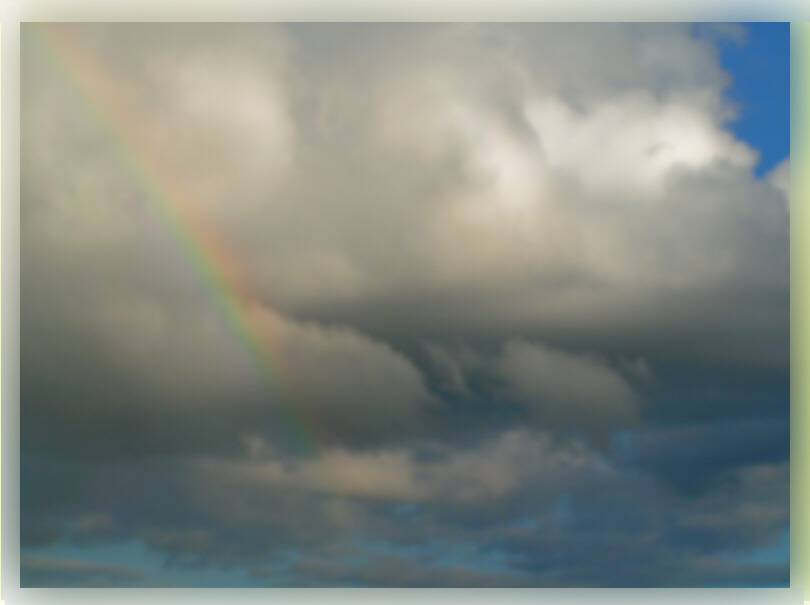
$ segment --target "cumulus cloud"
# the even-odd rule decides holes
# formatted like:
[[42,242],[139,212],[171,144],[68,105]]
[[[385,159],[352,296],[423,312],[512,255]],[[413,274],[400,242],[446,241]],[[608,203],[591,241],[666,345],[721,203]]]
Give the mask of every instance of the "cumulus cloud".
[[754,154],[743,144],[738,142],[697,108],[675,102],[657,103],[651,95],[637,94],[614,100],[583,116],[557,98],[532,102],[526,109],[527,119],[540,137],[543,151],[552,169],[574,174],[587,194],[623,196],[653,202],[663,193],[667,177],[677,171],[700,170],[719,160],[748,167],[754,163]]
[[[135,90],[155,90],[182,120],[197,119],[186,97],[205,97],[204,119],[180,130],[195,138],[222,121],[234,150],[192,139],[189,150],[215,149],[221,162],[213,168],[179,152],[173,178],[182,179],[192,198],[238,245],[248,273],[262,294],[286,312],[368,325],[371,307],[386,316],[385,323],[438,322],[467,331],[513,326],[594,323],[627,329],[666,299],[679,305],[665,317],[672,324],[709,295],[719,299],[705,311],[719,308],[739,290],[764,291],[744,262],[754,256],[779,276],[787,265],[786,218],[762,206],[750,169],[753,155],[724,129],[722,91],[726,81],[710,45],[692,38],[685,27],[542,27],[542,36],[499,26],[391,27],[390,41],[375,49],[374,60],[351,62],[360,45],[381,42],[360,26],[344,37],[339,26],[324,26],[322,42],[306,47],[309,34],[297,28],[289,32],[208,28],[197,40],[190,29],[174,40],[138,54],[133,29],[123,28],[117,48],[114,34],[99,35],[109,56],[117,77]],[[95,154],[54,153],[86,166],[83,171],[26,160],[26,170],[48,170],[49,178],[23,177],[28,199],[60,199],[49,186],[57,177],[66,181],[59,191],[73,191],[81,174],[107,174],[105,189],[87,180],[79,203],[62,204],[72,213],[87,208],[72,224],[118,247],[126,229],[132,238],[161,232],[142,215],[105,191],[131,191],[122,170],[92,170],[104,155],[103,138]],[[294,139],[251,126],[248,134],[272,145],[295,140],[296,154],[257,151],[239,142],[239,130],[226,125],[235,119],[254,126],[253,113],[240,109],[243,79],[247,97],[271,110],[282,107]],[[52,145],[35,125],[36,107],[51,98],[47,77],[31,75],[23,83],[30,105],[23,155]],[[353,119],[333,120],[335,132],[325,133],[311,125],[319,106],[337,105]],[[77,135],[58,126],[75,116],[50,113],[51,130],[72,147]],[[233,178],[235,167],[262,158],[257,178]],[[587,80],[583,57],[598,58],[603,76]],[[41,219],[65,233],[64,216],[43,209]],[[287,156],[287,178],[277,179],[270,165]],[[553,46],[560,63],[553,68],[537,58]],[[167,73],[191,74],[178,80],[154,75],[158,64]],[[118,231],[90,226],[107,215]],[[406,314],[391,306],[405,297],[412,299]],[[767,249],[757,223],[774,232]],[[118,252],[131,259],[147,241]],[[146,111],[134,121],[147,125],[158,118]],[[732,317],[719,313],[710,320],[728,324]],[[218,187],[207,181],[213,174],[226,181]],[[287,100],[270,102],[266,88]],[[154,128],[169,133],[170,117]],[[41,233],[33,231],[23,241],[40,241]],[[751,330],[746,322],[735,322],[734,330]],[[720,293],[713,291],[722,278],[729,282]]]
[[[789,415],[789,157],[763,180],[752,173],[757,153],[727,128],[737,109],[724,96],[730,80],[718,61],[717,37],[740,35],[739,28],[644,25],[89,24],[23,28],[21,43],[21,534],[29,550],[66,538],[75,546],[134,539],[170,556],[172,564],[250,565],[271,584],[476,585],[670,585],[784,581],[785,566],[759,567],[723,559],[730,553],[772,545],[789,522],[786,419]],[[146,582],[111,570],[72,571],[60,563],[30,559],[31,580]],[[92,65],[96,85],[70,83]],[[296,431],[309,443],[306,453],[288,447]],[[73,39],[77,55],[64,54],[60,35]]]

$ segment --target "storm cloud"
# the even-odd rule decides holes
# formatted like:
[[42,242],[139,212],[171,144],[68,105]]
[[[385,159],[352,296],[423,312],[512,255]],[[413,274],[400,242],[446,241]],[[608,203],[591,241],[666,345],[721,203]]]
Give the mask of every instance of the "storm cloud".
[[[729,126],[738,109],[726,98],[731,76],[720,65],[717,38],[738,31],[717,26],[709,37],[686,25],[71,24],[23,26],[21,41],[21,539],[28,585],[139,584],[153,580],[124,566],[71,563],[46,554],[56,544],[85,548],[137,540],[175,566],[240,566],[254,583],[273,585],[474,586],[664,586],[786,583],[790,572],[783,563],[756,563],[744,557],[777,544],[789,526],[790,158],[762,179],[754,174],[759,152],[735,136]],[[255,294],[248,305],[230,304],[226,270]],[[172,214],[180,199],[215,237]],[[76,75],[91,64],[105,86],[90,91]],[[115,91],[117,118],[109,116],[103,91]],[[65,51],[65,35],[77,45],[84,63]],[[256,352],[257,341],[274,343],[272,352]]]

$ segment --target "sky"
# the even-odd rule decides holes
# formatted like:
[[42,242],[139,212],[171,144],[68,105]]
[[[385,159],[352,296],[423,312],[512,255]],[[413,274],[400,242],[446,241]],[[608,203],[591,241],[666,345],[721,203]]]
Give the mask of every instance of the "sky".
[[787,586],[789,582],[789,164],[789,26],[785,24],[375,24],[23,24],[21,40],[21,315],[20,494],[21,586],[356,587],[564,587]]
[[790,154],[790,27],[788,23],[746,23],[743,38],[737,41],[729,40],[720,45],[722,66],[734,77],[726,96],[739,106],[740,115],[730,126],[736,137],[747,142],[760,153],[759,160],[754,172],[759,177],[772,170]]

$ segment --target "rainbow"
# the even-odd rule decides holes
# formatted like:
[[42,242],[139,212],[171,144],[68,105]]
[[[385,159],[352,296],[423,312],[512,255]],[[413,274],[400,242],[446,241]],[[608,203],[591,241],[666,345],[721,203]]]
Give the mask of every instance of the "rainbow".
[[150,206],[171,235],[216,304],[239,344],[250,357],[277,399],[278,407],[287,424],[299,454],[312,455],[325,432],[304,410],[303,402],[293,397],[293,373],[284,353],[281,331],[282,319],[266,306],[251,288],[238,258],[214,229],[204,220],[183,182],[160,164],[137,120],[129,110],[121,88],[97,61],[94,55],[86,51],[69,27],[56,24],[37,24],[30,27],[54,74],[60,75],[95,117],[100,126],[113,138],[123,163],[142,187]]

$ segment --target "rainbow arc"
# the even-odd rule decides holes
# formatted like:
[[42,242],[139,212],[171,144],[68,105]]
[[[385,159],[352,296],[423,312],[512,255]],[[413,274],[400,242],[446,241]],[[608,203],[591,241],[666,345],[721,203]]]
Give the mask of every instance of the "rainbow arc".
[[285,355],[282,334],[282,319],[264,304],[251,287],[242,263],[224,239],[203,216],[183,180],[162,166],[142,127],[132,111],[120,85],[92,54],[86,50],[69,26],[58,24],[35,24],[32,31],[54,74],[62,77],[95,118],[100,126],[114,139],[122,163],[143,189],[150,207],[177,243],[177,248],[191,264],[241,347],[253,361],[269,390],[275,397],[278,409],[285,419],[300,454],[313,454],[324,433],[305,411],[303,402],[292,393],[293,373]]

